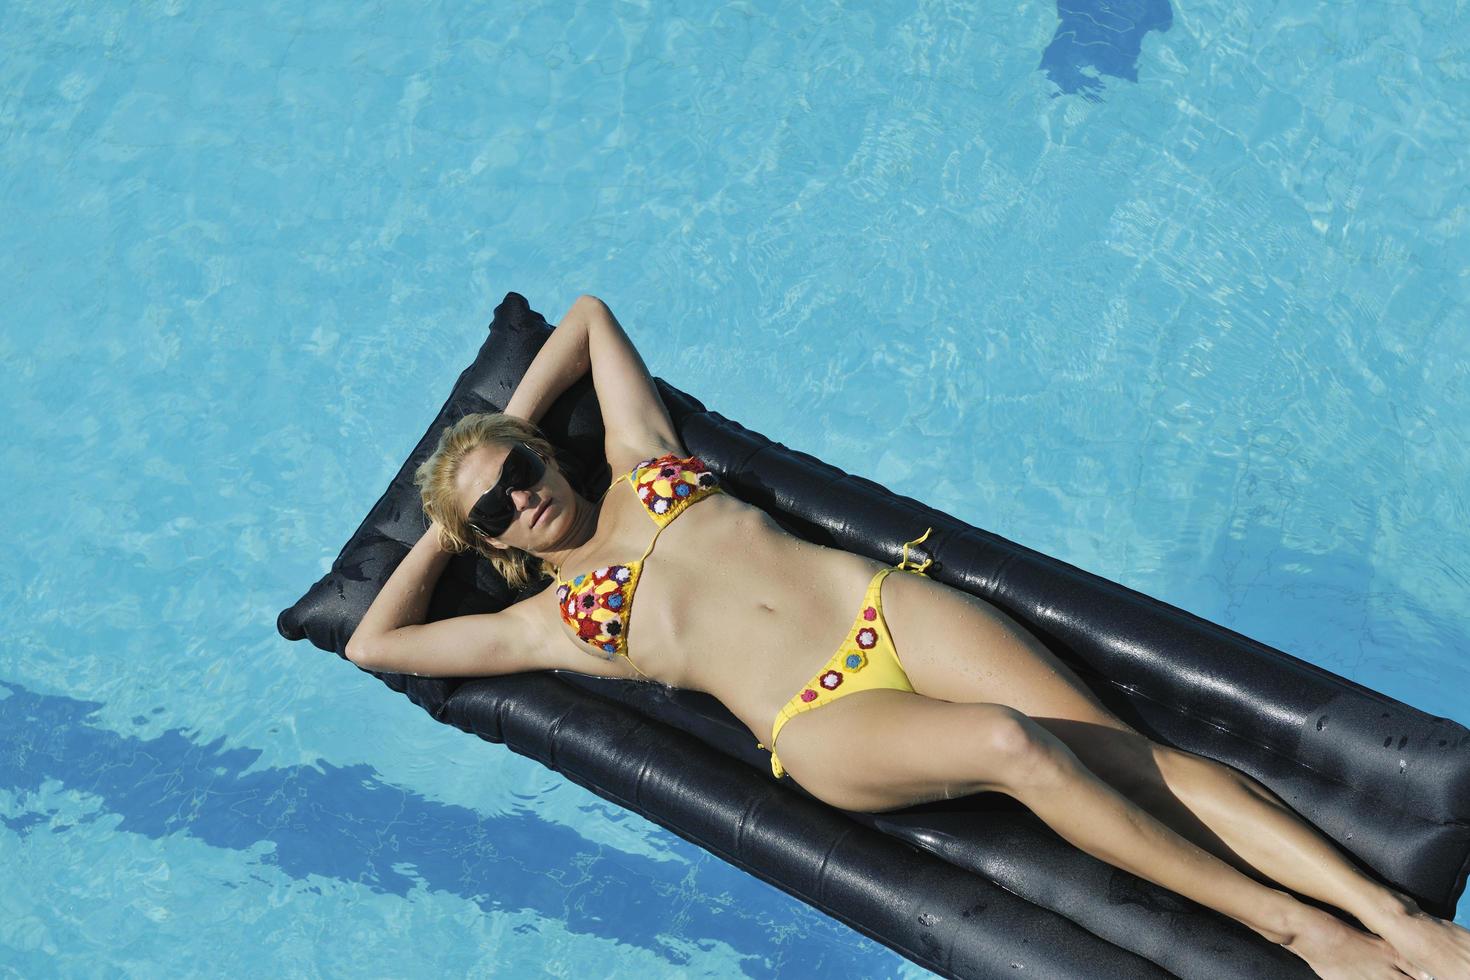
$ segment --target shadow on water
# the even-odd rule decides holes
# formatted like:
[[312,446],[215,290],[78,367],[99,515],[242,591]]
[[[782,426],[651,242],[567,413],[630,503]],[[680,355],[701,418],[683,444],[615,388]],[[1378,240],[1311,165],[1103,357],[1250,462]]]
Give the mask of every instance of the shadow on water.
[[[764,912],[743,910],[738,896],[751,894],[752,882],[744,872],[675,837],[673,860],[656,860],[607,847],[529,813],[491,815],[431,800],[382,781],[369,766],[298,766],[245,772],[260,756],[258,749],[222,749],[223,737],[204,746],[173,729],[151,738],[137,738],[96,727],[87,720],[101,704],[34,692],[11,682],[0,682],[0,729],[10,733],[0,751],[0,788],[33,794],[49,779],[102,800],[82,823],[119,815],[118,831],[154,838],[184,834],[217,848],[259,852],[262,860],[297,880],[313,874],[403,897],[418,884],[471,901],[488,911],[529,909],[574,931],[646,949],[677,965],[689,963],[688,955],[660,937],[672,931],[676,942],[707,949],[724,943],[739,955],[739,969],[748,976],[775,976],[799,963],[802,975],[845,976],[869,974],[887,951],[815,912],[806,923],[773,922]],[[40,828],[61,834],[67,827],[52,827],[55,812],[30,811],[0,820],[22,838]]]
[[1052,40],[1044,52],[1039,66],[1062,91],[1055,94],[1079,94],[1093,102],[1101,102],[1102,76],[1111,76],[1137,83],[1137,63],[1144,35],[1151,30],[1168,31],[1172,25],[1172,9],[1167,0],[1057,0],[1059,23]]

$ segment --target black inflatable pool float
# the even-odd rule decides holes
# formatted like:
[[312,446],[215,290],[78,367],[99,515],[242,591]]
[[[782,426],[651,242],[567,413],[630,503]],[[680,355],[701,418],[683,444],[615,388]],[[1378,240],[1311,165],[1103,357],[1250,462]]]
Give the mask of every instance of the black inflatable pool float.
[[[959,977],[1311,977],[1305,962],[1222,915],[1078,851],[1010,797],[990,793],[878,815],[833,810],[787,779],[775,781],[753,735],[712,697],[641,681],[605,680],[562,670],[460,680],[377,674],[438,720],[510,747],[788,892],[937,973]],[[1196,616],[972,526],[749,431],[660,380],[658,387],[687,449],[706,460],[726,488],[806,539],[896,564],[901,543],[928,525],[932,578],[985,598],[1025,624],[1082,677],[1113,712],[1157,740],[1220,760],[1256,777],[1331,838],[1373,877],[1411,895],[1427,911],[1450,918],[1470,870],[1470,729],[1435,717]],[[416,447],[323,578],[278,618],[279,633],[339,654],[381,586],[427,526],[411,476],[446,426],[466,413],[501,409],[552,328],[513,291],[496,310],[488,337]],[[542,428],[573,462],[572,482],[591,499],[609,481],[595,392],[585,377],[542,419]],[[432,599],[429,619],[497,610],[547,584],[514,595],[486,562],[468,553],[450,561]]]

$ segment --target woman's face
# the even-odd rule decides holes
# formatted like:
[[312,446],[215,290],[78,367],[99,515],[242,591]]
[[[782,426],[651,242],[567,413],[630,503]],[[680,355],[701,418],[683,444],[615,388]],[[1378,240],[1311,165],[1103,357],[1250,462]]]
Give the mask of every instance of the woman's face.
[[[530,486],[512,490],[508,496],[514,509],[510,525],[497,536],[480,535],[496,548],[514,547],[538,555],[555,544],[571,527],[581,501],[552,460],[547,460],[544,474]],[[495,486],[500,477],[502,468],[514,444],[493,443],[473,450],[465,456],[455,480],[462,515],[467,516],[485,491]]]

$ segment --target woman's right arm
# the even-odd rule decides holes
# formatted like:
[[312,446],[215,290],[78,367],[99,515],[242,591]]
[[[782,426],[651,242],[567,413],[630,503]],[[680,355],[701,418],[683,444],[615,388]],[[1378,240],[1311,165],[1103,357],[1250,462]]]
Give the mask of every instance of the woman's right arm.
[[392,573],[357,626],[346,647],[347,658],[360,666],[375,671],[451,677],[489,676],[544,668],[552,651],[563,652],[549,642],[544,626],[547,610],[533,609],[535,598],[519,602],[498,613],[460,616],[431,623],[423,623],[435,584],[451,555],[438,546],[438,524],[433,522]]
[[590,370],[589,320],[586,311],[593,298],[585,295],[579,296],[537,354],[504,409],[504,413],[537,423],[559,396]]
[[425,624],[404,626],[360,646],[349,642],[348,657],[359,666],[372,671],[398,673],[432,677],[481,677],[566,666],[550,659],[544,630],[538,625],[537,611],[544,617],[546,610],[532,610],[533,601],[525,600],[496,613],[463,615]]

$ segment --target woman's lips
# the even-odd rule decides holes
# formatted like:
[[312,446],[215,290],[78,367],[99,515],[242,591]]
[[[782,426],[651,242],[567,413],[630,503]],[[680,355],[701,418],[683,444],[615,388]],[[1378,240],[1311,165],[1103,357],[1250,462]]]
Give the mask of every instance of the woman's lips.
[[532,527],[537,526],[549,507],[551,501],[548,499],[538,511],[533,520]]

